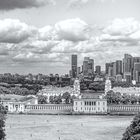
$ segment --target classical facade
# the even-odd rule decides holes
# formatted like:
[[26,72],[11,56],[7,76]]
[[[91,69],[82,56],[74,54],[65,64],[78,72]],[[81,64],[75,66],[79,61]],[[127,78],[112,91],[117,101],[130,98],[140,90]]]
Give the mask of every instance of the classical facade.
[[69,86],[65,87],[58,87],[50,86],[46,86],[41,90],[38,92],[38,95],[42,95],[47,96],[47,100],[49,104],[49,100],[50,96],[57,96],[61,95],[61,96],[65,93],[67,92],[70,93],[71,97],[73,95],[77,96],[75,97],[79,96],[80,92],[80,83],[78,79],[76,78],[74,82],[73,88]]
[[112,87],[111,82],[108,78],[105,83],[105,94],[109,91],[111,90],[115,92],[115,93],[118,92],[122,94],[122,95],[125,94],[131,95],[140,96],[140,87],[134,87],[136,86],[132,87]]
[[80,99],[74,99],[73,110],[75,113],[91,114],[96,114],[100,113],[103,114],[107,113],[107,103],[106,99],[99,99],[101,98],[95,99],[89,99],[91,98],[87,99],[88,98],[84,99],[82,98]]
[[107,92],[111,90],[112,89],[111,82],[108,78],[105,82],[105,94],[106,96]]
[[107,101],[108,100],[104,99],[104,92],[99,92],[83,91],[85,92],[81,92],[81,93],[79,97],[80,98],[74,99],[73,107],[73,111],[74,113],[83,114],[103,114],[107,113]]
[[28,96],[19,100],[18,101],[14,99],[10,100],[1,100],[1,104],[6,108],[9,113],[20,113],[20,112],[24,113],[26,109],[26,106],[29,105],[34,104],[32,105],[37,105],[38,103],[38,98],[34,96]]

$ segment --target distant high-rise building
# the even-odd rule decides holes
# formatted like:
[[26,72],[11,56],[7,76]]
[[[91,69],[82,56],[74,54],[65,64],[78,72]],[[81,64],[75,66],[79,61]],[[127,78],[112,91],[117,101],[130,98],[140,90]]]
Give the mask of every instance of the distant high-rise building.
[[113,76],[113,67],[110,66],[108,69],[108,76],[111,77]]
[[116,63],[116,75],[119,75],[117,74],[122,75],[122,61],[121,60],[117,60]]
[[90,57],[85,57],[83,63],[83,75],[88,76],[89,74],[93,74],[94,72],[94,60],[89,58]]
[[78,77],[81,72],[81,68],[79,67],[77,67],[77,75]]
[[113,75],[115,78],[116,74],[116,62],[111,63],[113,64]]
[[124,80],[125,78],[127,82],[131,82],[132,81],[132,77],[133,63],[133,58],[130,54],[126,54],[124,55],[123,64],[123,74]]
[[101,74],[101,66],[97,65],[95,68],[95,73],[99,75]]
[[105,66],[105,72],[108,76],[109,72],[109,67],[113,67],[113,63],[106,63]]
[[133,76],[133,80],[137,81],[135,82],[140,82],[140,63],[136,62],[138,63],[134,63],[134,67]]
[[71,58],[71,68],[72,74],[72,78],[76,78],[77,76],[77,55],[72,55]]

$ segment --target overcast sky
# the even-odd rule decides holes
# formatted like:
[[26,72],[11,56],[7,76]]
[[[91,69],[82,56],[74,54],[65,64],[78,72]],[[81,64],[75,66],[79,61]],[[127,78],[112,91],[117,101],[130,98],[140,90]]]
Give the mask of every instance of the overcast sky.
[[5,72],[25,74],[30,73],[42,73],[46,74],[53,73],[57,73],[61,74],[68,73],[70,68],[70,58],[71,54],[76,53],[78,56],[78,64],[81,65],[84,57],[88,56],[94,59],[96,64],[100,65],[103,67],[106,62],[122,59],[124,53],[129,53],[135,56],[140,56],[140,0],[0,0],[0,69],[0,73],[5,73]]

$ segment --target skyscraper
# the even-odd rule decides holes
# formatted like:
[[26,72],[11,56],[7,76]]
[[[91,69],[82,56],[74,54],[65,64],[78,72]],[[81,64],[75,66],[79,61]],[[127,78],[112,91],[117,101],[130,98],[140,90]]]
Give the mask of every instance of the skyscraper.
[[133,76],[133,80],[137,81],[135,82],[140,82],[140,63],[138,62],[136,63],[134,63],[134,67]]
[[90,74],[91,76],[94,72],[94,60],[89,58],[90,57],[85,57],[83,63],[83,74],[84,76],[88,76]]
[[116,63],[116,75],[120,74],[121,76],[122,74],[122,61],[121,60],[117,60]]
[[109,67],[113,67],[113,63],[112,62],[110,63],[106,63],[105,66],[105,72],[108,76],[109,72]]
[[95,68],[95,73],[99,75],[101,74],[101,66],[97,65]]
[[71,57],[71,74],[72,78],[76,78],[77,76],[77,55],[74,55],[74,53]]
[[127,82],[131,82],[132,81],[132,77],[133,65],[133,58],[130,54],[126,54],[124,55],[123,64],[123,74],[124,80],[125,78]]

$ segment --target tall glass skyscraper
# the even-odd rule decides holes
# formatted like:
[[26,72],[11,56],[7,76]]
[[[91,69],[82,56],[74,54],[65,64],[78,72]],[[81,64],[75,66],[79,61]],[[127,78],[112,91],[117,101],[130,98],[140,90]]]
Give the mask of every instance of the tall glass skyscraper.
[[77,55],[73,54],[71,57],[71,72],[72,76],[71,74],[72,78],[76,78],[77,76]]

